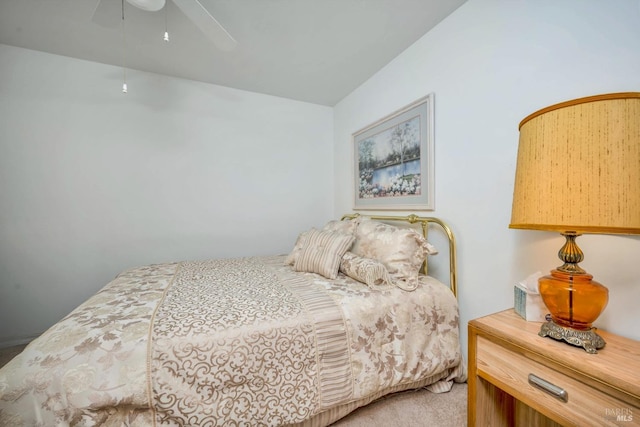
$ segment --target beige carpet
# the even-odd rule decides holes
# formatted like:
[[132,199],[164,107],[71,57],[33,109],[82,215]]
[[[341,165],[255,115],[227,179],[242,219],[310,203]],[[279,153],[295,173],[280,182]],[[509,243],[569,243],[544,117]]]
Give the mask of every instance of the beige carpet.
[[[455,385],[449,393],[435,394],[425,390],[403,392],[388,396],[359,409],[333,424],[333,427],[393,427],[397,426],[408,427],[463,427],[467,425],[467,383]],[[0,368],[21,352],[24,346],[16,346],[0,350]]]
[[22,351],[26,345],[21,345],[0,349],[0,367],[4,366],[8,362]]
[[334,427],[370,427],[385,426],[392,427],[396,426],[409,427],[462,427],[467,425],[467,383],[462,384],[455,384],[449,393],[435,394],[425,390],[403,392],[388,396],[359,409],[333,424]]

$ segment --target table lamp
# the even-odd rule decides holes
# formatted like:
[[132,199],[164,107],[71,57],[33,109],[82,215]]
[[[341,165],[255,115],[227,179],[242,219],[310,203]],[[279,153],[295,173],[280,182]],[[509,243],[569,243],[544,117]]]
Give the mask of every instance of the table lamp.
[[608,290],[577,264],[583,260],[583,254],[576,242],[576,237],[586,233],[615,234],[640,234],[640,92],[626,92],[586,97],[550,106],[527,116],[519,125],[520,134],[510,228],[555,231],[565,236],[566,242],[557,254],[564,264],[539,279],[538,284],[542,299],[550,314],[538,334],[584,348],[590,354],[605,346],[605,342],[591,326],[608,304]]

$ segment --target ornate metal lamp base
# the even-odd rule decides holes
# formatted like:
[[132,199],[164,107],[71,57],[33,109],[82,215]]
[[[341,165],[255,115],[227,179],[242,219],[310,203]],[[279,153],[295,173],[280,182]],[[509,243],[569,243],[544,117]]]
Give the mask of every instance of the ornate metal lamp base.
[[596,333],[594,328],[587,330],[578,330],[567,327],[560,326],[549,320],[541,326],[539,336],[544,337],[549,337],[558,340],[563,340],[572,345],[584,348],[587,353],[593,354],[597,353],[597,350],[603,348],[606,343],[603,338]]

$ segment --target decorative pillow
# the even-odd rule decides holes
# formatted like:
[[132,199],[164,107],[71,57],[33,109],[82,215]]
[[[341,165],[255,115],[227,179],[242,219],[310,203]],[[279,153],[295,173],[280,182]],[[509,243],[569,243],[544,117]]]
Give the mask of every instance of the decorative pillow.
[[286,258],[284,264],[293,266],[301,250],[304,245],[308,231],[300,233],[292,250]]
[[380,262],[376,260],[368,258],[364,258],[356,255],[352,252],[347,251],[343,256],[340,264],[339,271],[348,276],[371,287],[384,284],[389,285],[393,284],[386,267]]
[[324,227],[322,231],[338,231],[347,234],[351,234],[355,235],[355,234],[359,220],[358,222],[355,218],[354,220],[332,220],[327,223]]
[[[335,231],[355,235],[358,222],[357,218],[352,220],[331,220],[323,227],[322,231]],[[304,232],[299,235],[292,251],[285,259],[285,265],[289,265],[293,266],[305,242],[307,232]]]
[[401,228],[368,219],[362,219],[359,224],[356,231],[356,240],[351,250],[354,254],[366,258],[370,258],[380,261],[387,269],[395,285],[406,290],[413,290],[417,287],[419,271],[427,255],[437,253],[434,247],[428,243],[422,235],[413,229]]
[[301,249],[294,263],[294,269],[297,271],[310,272],[320,274],[329,279],[336,279],[341,259],[344,254],[353,244],[355,237],[352,235],[339,232],[325,231],[320,231],[313,229],[308,231],[305,238]]

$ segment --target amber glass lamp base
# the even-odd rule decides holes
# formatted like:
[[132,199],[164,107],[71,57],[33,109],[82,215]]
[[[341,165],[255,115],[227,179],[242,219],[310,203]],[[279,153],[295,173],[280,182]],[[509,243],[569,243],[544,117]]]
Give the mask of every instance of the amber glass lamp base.
[[584,271],[578,264],[583,260],[583,254],[575,241],[579,233],[569,231],[563,233],[566,239],[565,243],[558,253],[559,258],[564,261],[563,265],[551,271],[550,275],[544,276],[538,280],[540,293],[544,303],[550,312],[550,319],[542,326],[539,335],[544,337],[548,336],[583,348],[589,353],[594,353],[605,345],[605,341],[596,334],[592,324],[602,312],[608,303],[608,288],[593,280],[593,276]]
[[539,279],[539,288],[542,299],[550,313],[550,318],[542,327],[539,335],[565,341],[570,344],[584,348],[589,353],[594,353],[605,345],[605,341],[596,333],[592,325],[607,305],[608,299],[608,289],[600,283],[592,280],[593,276],[585,272],[579,273],[571,273],[555,269],[550,274]]

